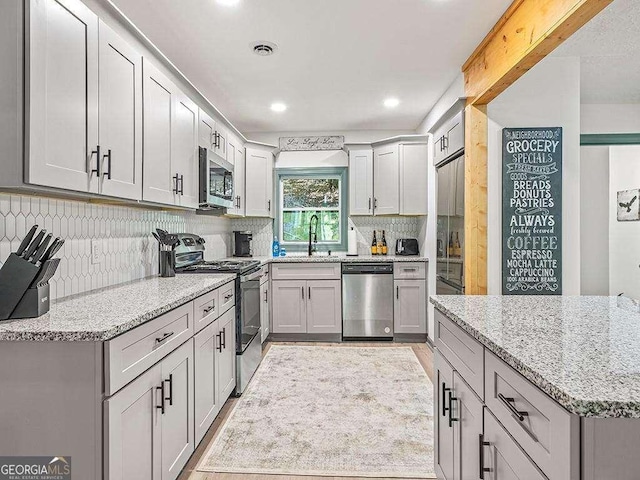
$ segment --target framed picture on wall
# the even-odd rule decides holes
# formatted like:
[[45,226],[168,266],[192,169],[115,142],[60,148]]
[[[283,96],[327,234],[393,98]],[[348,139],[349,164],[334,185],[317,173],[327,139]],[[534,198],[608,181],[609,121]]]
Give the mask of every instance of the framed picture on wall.
[[631,189],[617,192],[617,220],[621,222],[624,221],[640,221],[640,189]]

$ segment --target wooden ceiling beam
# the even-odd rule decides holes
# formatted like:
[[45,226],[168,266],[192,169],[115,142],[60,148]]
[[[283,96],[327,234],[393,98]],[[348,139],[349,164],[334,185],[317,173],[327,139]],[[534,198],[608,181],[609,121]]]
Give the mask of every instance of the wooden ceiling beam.
[[465,91],[470,103],[481,105],[487,104],[501,93],[558,46],[610,4],[614,0],[515,0],[505,13],[462,67],[465,79]]

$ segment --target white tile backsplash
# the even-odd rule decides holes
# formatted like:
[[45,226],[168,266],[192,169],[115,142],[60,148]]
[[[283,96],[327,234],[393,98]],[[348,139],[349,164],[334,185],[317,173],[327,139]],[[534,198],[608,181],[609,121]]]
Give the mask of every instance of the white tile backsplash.
[[[390,255],[394,252],[396,238],[421,238],[421,232],[425,227],[426,217],[409,217],[391,216],[389,217],[349,217],[349,228],[354,227],[358,232],[358,254],[363,255],[369,254],[374,230],[379,231],[384,229]],[[245,219],[235,219],[231,221],[231,230],[251,231],[253,235],[253,246],[254,256],[270,256],[273,237],[273,220],[266,218],[249,218]]]
[[[133,207],[117,206],[30,196],[0,194],[0,265],[5,261],[11,251],[15,251],[26,232],[35,223],[54,235],[64,238],[66,243],[58,255],[61,259],[60,267],[51,282],[51,298],[55,299],[95,289],[127,282],[158,274],[157,243],[151,234],[158,227],[173,233],[186,232],[200,234],[206,241],[206,258],[210,260],[227,257],[230,253],[231,243],[231,221],[225,218],[197,215],[193,212],[165,211]],[[99,242],[101,263],[93,264],[91,260],[91,241]]]

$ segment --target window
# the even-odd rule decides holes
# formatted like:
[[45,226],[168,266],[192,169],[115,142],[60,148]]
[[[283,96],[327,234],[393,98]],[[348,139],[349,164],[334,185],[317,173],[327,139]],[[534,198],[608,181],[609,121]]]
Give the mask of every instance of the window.
[[280,243],[290,251],[306,251],[309,239],[309,225],[314,214],[318,217],[317,241],[317,250],[345,250],[346,243],[346,168],[332,169],[280,170],[277,175],[278,183],[278,199],[279,205],[276,226]]

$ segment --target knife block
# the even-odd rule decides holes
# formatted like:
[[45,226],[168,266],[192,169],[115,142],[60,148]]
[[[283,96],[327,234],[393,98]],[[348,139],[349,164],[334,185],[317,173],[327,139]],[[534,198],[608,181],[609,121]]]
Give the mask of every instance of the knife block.
[[28,261],[12,252],[0,270],[0,320],[10,319],[11,315],[22,299],[42,268]]
[[17,319],[36,318],[48,312],[50,307],[50,298],[49,300],[50,287],[48,283],[47,284],[33,287],[28,289],[27,290],[11,315],[10,319]]

